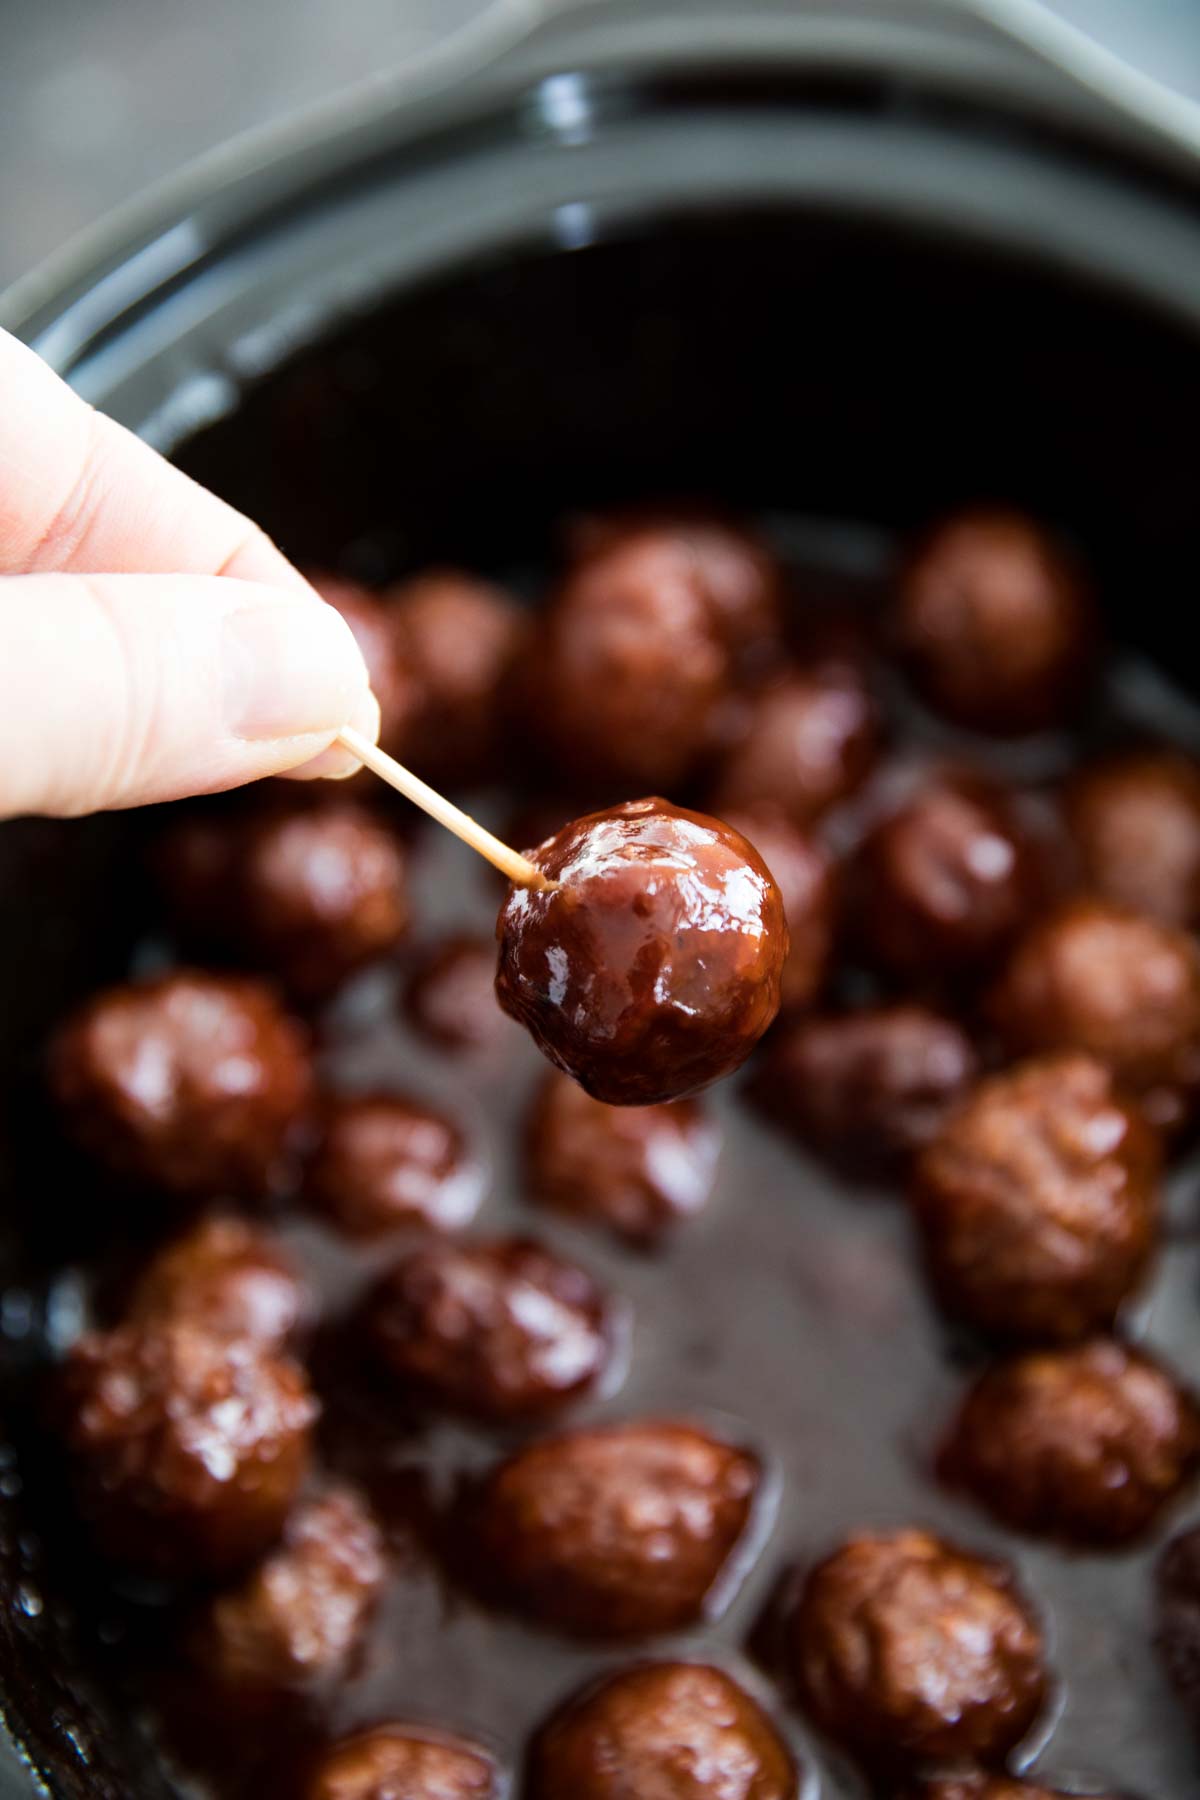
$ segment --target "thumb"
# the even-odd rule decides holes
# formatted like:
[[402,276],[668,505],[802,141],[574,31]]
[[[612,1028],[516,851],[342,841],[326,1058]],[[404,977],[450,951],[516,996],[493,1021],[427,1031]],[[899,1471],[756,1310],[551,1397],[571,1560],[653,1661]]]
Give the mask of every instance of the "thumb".
[[[198,575],[44,575],[0,578],[0,817],[20,813],[76,814],[214,791],[297,767],[321,755],[342,725],[353,724],[374,739],[379,714],[354,637],[337,612],[304,590]],[[329,759],[321,759],[312,772],[325,772]]]

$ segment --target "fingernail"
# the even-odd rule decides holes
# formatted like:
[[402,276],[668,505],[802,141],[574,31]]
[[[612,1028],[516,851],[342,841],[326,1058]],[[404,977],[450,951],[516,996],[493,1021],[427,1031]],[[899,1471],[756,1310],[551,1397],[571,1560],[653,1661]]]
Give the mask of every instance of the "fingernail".
[[222,648],[223,702],[226,728],[234,736],[254,742],[336,731],[361,709],[367,680],[365,667],[350,630],[332,607],[300,597],[292,600],[270,602],[233,612],[224,620]]
[[[351,753],[335,743],[304,764],[286,772],[289,778],[308,780],[317,778],[343,780],[362,773],[362,763]],[[377,741],[380,728],[380,709],[374,694],[368,691],[355,714],[345,722],[373,743]]]

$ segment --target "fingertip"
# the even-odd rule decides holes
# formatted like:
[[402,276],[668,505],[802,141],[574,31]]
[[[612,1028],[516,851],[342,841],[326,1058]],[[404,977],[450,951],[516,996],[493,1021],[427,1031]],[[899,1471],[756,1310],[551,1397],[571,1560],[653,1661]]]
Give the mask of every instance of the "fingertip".
[[[319,754],[293,769],[286,771],[287,778],[302,780],[324,779],[338,781],[349,779],[361,771],[362,765],[355,755],[334,742]],[[374,744],[378,741],[381,724],[379,703],[371,690],[367,689],[357,709],[345,722]]]

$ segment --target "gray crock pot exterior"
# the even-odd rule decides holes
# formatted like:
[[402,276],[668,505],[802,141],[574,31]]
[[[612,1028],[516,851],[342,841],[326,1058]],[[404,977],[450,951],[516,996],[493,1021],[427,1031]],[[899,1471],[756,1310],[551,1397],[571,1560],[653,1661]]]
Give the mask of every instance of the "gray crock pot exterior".
[[[1200,125],[1181,100],[1156,109],[1146,85],[1090,63],[1085,83],[1056,66],[1060,35],[1034,48],[995,23],[1000,16],[1027,27],[1030,8],[983,0],[971,14],[935,0],[719,3],[715,0],[586,0],[552,8],[504,0],[473,28],[414,71],[384,78],[279,129],[239,141],[163,187],[0,297],[0,322],[33,345],[87,397],[165,449],[236,405],[242,386],[388,292],[487,249],[603,236],[626,220],[720,202],[783,200],[902,220],[1016,248],[1051,265],[1091,275],[1200,330],[1200,221],[1196,156]],[[719,103],[670,120],[621,99],[624,78],[687,68],[729,75],[763,69],[882,72],[984,107],[1035,129],[964,141],[947,157],[945,134],[916,116],[862,119],[819,105],[757,117],[728,115]],[[0,1800],[56,1792],[55,1758],[78,1762],[68,1707],[57,1727],[12,1716],[0,1745]],[[1080,135],[1095,155],[1054,157],[1036,134],[1040,125]],[[18,1746],[27,1740],[49,1786]]]

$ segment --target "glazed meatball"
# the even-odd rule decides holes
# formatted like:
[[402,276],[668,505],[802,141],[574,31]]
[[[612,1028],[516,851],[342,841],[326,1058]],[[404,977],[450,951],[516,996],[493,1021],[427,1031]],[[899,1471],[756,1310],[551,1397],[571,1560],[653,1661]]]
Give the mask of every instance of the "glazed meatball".
[[995,961],[1030,918],[1043,894],[1040,860],[1007,794],[977,777],[959,776],[931,781],[873,829],[862,848],[856,872],[858,887],[857,921],[859,942],[868,960],[897,978],[925,982],[957,977]]
[[803,828],[859,787],[875,761],[879,732],[876,708],[860,666],[849,659],[832,658],[800,669],[760,692],[726,756],[712,803],[721,816],[770,805],[793,823]]
[[1086,890],[1171,926],[1193,927],[1200,923],[1200,766],[1178,752],[1148,750],[1116,756],[1084,769],[1068,787],[1063,806]]
[[951,1431],[941,1457],[941,1472],[951,1483],[965,1487],[998,1518],[1017,1528],[1085,1545],[1118,1545],[1146,1530],[1200,1463],[1200,1415],[1191,1396],[1163,1369],[1148,1358],[1112,1340],[1100,1339],[1075,1348],[1019,1356],[985,1371],[972,1388]]
[[955,1020],[922,1006],[904,1003],[786,1021],[769,1041],[754,1078],[753,1096],[763,1111],[817,1152],[851,1171],[874,1175],[902,1165],[930,1140],[978,1076],[978,1059],[970,1040]]
[[1156,1564],[1155,1585],[1156,1643],[1167,1673],[1187,1713],[1193,1728],[1200,1731],[1200,1527],[1194,1526],[1180,1533],[1167,1545]]
[[594,1099],[566,1075],[551,1070],[539,1087],[525,1129],[525,1163],[531,1199],[564,1215],[602,1225],[632,1244],[651,1247],[675,1224],[701,1211],[711,1194],[719,1150],[719,1133],[699,1102],[689,1100],[637,1107],[612,1107]]
[[279,1532],[307,1467],[310,1428],[317,1410],[300,1368],[251,1338],[223,1338],[183,1320],[129,1325],[108,1334],[87,1334],[76,1343],[65,1365],[57,1399],[61,1433],[75,1464],[81,1507],[106,1555],[140,1569],[184,1578],[232,1571],[266,1548]]
[[342,1231],[353,1237],[371,1238],[403,1226],[425,1225],[444,1230],[458,1229],[471,1220],[483,1195],[484,1175],[457,1125],[438,1111],[396,1095],[376,1094],[329,1099],[323,1108],[321,1136],[307,1173],[306,1191],[312,1204]]
[[731,815],[724,820],[753,846],[769,870],[779,890],[789,933],[789,951],[782,973],[781,1006],[784,1012],[796,1012],[811,1005],[825,984],[830,968],[837,921],[837,896],[832,859],[811,833],[793,824],[774,809],[763,808]]
[[487,1051],[503,1041],[513,1029],[498,1005],[495,990],[496,949],[494,940],[461,933],[444,938],[423,960],[410,979],[406,993],[406,1009],[409,1020],[422,1035],[444,1049],[454,1051]]
[[[380,706],[380,745],[394,753],[405,740],[413,707],[412,678],[399,666],[388,607],[380,596],[356,581],[322,572],[309,573],[307,577],[325,602],[336,609],[350,627],[366,665],[372,690]],[[360,775],[355,782],[366,779]]]
[[1125,1088],[1139,1095],[1148,1119],[1165,1129],[1174,1128],[1192,1110],[1200,1084],[1200,949],[1190,935],[1107,902],[1083,899],[1065,905],[1036,923],[1018,943],[991,995],[991,1015],[1009,1047],[1018,1052],[1076,1048],[1106,1062]]
[[564,1632],[597,1637],[626,1637],[671,1631],[696,1622],[748,1523],[759,1478],[759,1466],[752,1456],[684,1423],[647,1421],[598,1427],[547,1438],[516,1452],[493,1471],[477,1497],[476,1546],[485,1580],[518,1610]]
[[723,1671],[706,1665],[679,1662],[644,1665],[602,1679],[563,1706],[539,1732],[531,1751],[526,1791],[529,1800],[772,1800],[793,1800],[798,1791],[797,1769],[786,1746],[758,1704]]
[[410,1397],[427,1405],[489,1421],[512,1421],[545,1415],[580,1395],[598,1379],[609,1357],[611,1316],[606,1298],[585,1271],[528,1240],[510,1239],[491,1243],[464,1244],[442,1241],[416,1246],[393,1267],[377,1289],[370,1310],[372,1341],[384,1366]]
[[246,828],[238,840],[233,885],[237,900],[239,941],[249,953],[303,999],[319,999],[334,991],[351,973],[394,950],[408,932],[410,917],[404,854],[393,831],[358,804],[341,800],[267,816]]
[[1071,1341],[1110,1324],[1121,1303],[1139,1282],[1154,1246],[1158,1217],[1159,1147],[1155,1135],[1136,1112],[1116,1096],[1109,1072],[1092,1058],[1065,1054],[1029,1063],[980,1083],[918,1158],[912,1198],[938,1298],[948,1311],[997,1336],[1047,1343]]
[[495,986],[502,1007],[529,1029],[540,1049],[596,1098],[614,1106],[670,1101],[694,1092],[738,1068],[778,1012],[789,938],[779,891],[760,857],[734,829],[657,799],[646,799],[587,816],[564,829],[539,849],[536,863],[551,886],[544,890],[510,887],[496,923],[501,952]]
[[410,698],[402,733],[398,733],[395,753],[428,781],[461,785],[494,776],[504,749],[507,682],[526,641],[528,622],[525,610],[499,589],[457,570],[429,571],[388,592],[389,617],[397,663],[410,684]]
[[735,675],[727,622],[714,602],[699,561],[685,542],[669,536],[634,534],[582,559],[538,618],[525,677],[524,714],[537,727],[544,759],[561,777],[614,790],[677,786],[689,775],[708,748]]
[[[904,1792],[903,1800],[1088,1800],[1077,1789],[1067,1792],[1057,1789],[1050,1790],[1037,1782],[1029,1782],[1012,1777],[976,1772],[928,1781]],[[1115,1795],[1099,1795],[1088,1789],[1089,1800],[1118,1800]]]
[[300,1507],[288,1521],[282,1542],[237,1587],[216,1596],[206,1607],[191,1636],[190,1656],[209,1682],[243,1704],[307,1690],[339,1679],[360,1643],[383,1583],[385,1568],[381,1533],[357,1495],[350,1489],[337,1489]]
[[257,1194],[274,1186],[283,1168],[289,1139],[310,1096],[311,1072],[306,1035],[258,981],[181,970],[153,981],[105,990],[82,1007],[59,1032],[50,1051],[50,1084],[79,1142],[114,1171],[176,1192]]
[[1004,1566],[958,1549],[922,1531],[904,1530],[889,1535],[853,1537],[810,1573],[793,1624],[793,1660],[803,1703],[816,1724],[868,1767],[957,1760],[998,1761],[1022,1738],[1038,1716],[1046,1691],[1042,1636],[1032,1612]]
[[162,1249],[145,1268],[132,1297],[130,1320],[137,1323],[185,1320],[217,1336],[248,1336],[269,1347],[282,1348],[304,1322],[308,1309],[305,1288],[289,1257],[269,1234],[235,1217],[215,1215]]
[[1071,559],[1040,527],[1019,513],[978,510],[960,513],[935,526],[916,547],[900,577],[896,608],[896,632],[900,651],[919,690],[931,706],[959,724],[999,735],[1018,734],[1059,722],[1077,697],[1088,669],[1094,633],[1093,606],[1087,583]]
[[428,1732],[422,1727],[389,1724],[355,1735],[332,1747],[320,1760],[304,1790],[304,1800],[497,1800],[499,1788],[494,1762],[483,1750],[461,1740]]

